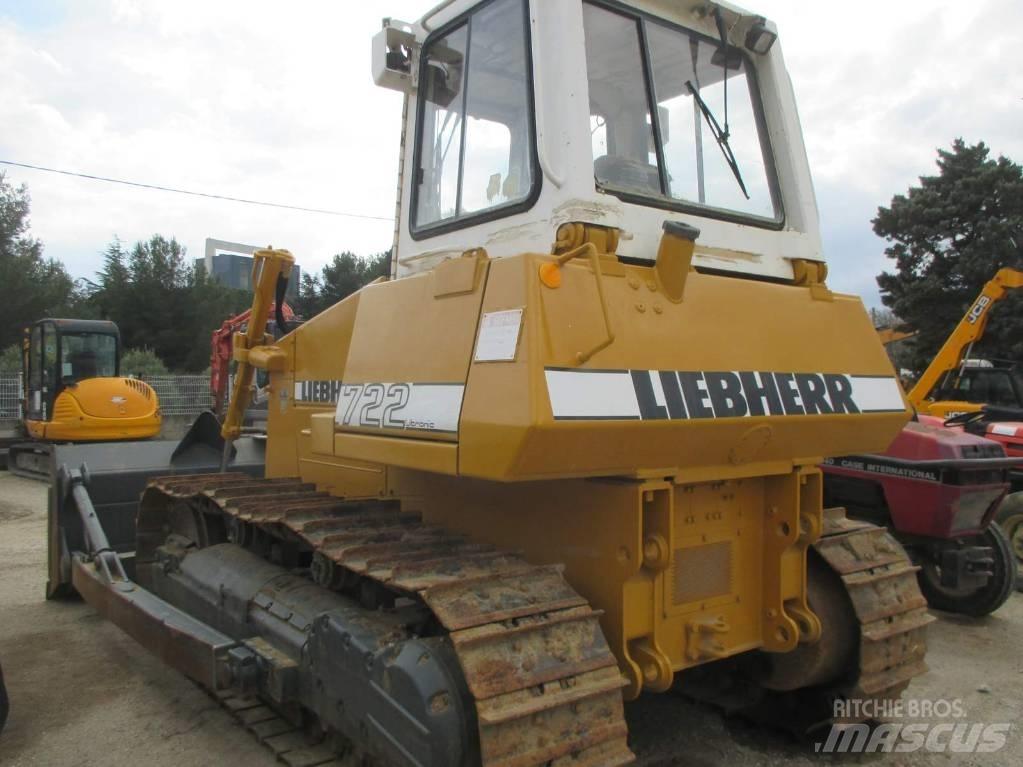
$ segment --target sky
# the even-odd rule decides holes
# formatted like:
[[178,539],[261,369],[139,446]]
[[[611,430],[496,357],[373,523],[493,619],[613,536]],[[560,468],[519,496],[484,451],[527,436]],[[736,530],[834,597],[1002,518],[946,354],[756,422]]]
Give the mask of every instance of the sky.
[[[431,0],[388,0],[360,3],[312,0],[285,3],[257,0],[0,0],[0,159],[217,194],[344,212],[368,218],[303,213],[132,188],[0,165],[11,181],[28,184],[32,199],[32,234],[77,277],[91,277],[102,264],[102,252],[115,236],[128,243],[159,233],[176,237],[198,258],[208,237],[291,249],[305,271],[314,271],[343,249],[370,256],[391,246],[402,96],[372,85],[369,44],[384,15],[413,21],[431,7]],[[795,90],[817,194],[831,287],[880,305],[874,278],[885,267],[884,242],[872,234],[870,221],[877,209],[935,169],[936,150],[961,137],[971,143],[983,140],[998,154],[1023,162],[1023,4],[1017,0],[894,0],[840,3],[829,0],[749,0],[741,4],[775,21]]]

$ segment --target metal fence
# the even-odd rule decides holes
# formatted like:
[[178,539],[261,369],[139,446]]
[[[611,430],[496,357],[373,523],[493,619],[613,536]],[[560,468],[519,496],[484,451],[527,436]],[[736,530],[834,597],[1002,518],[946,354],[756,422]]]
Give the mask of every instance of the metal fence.
[[193,416],[213,406],[213,401],[210,389],[210,380],[208,375],[170,375],[168,376],[146,376],[142,379],[156,390],[160,403],[161,412],[165,415]]
[[[208,375],[169,375],[144,377],[143,379],[153,387],[159,397],[162,414],[172,416],[194,416],[203,410],[211,408],[213,404]],[[0,373],[0,421],[7,425],[20,420],[20,402],[22,389],[20,373]]]
[[20,420],[20,404],[22,388],[21,381],[21,373],[0,373],[0,421],[8,421],[15,422]]

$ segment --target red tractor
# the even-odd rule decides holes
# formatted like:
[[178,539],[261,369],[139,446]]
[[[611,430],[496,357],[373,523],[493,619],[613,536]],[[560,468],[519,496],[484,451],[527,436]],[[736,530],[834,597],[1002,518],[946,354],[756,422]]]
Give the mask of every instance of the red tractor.
[[1008,456],[1017,458],[1020,462],[1009,472],[1010,490],[995,514],[995,519],[1007,536],[1017,561],[1017,589],[1023,591],[1023,505],[1023,409],[1008,407],[985,405],[978,411],[960,413],[943,421],[939,418],[930,416],[920,416],[921,423],[957,428],[1000,444]]
[[1021,459],[1008,457],[1001,444],[967,432],[911,421],[883,454],[846,456],[825,461],[825,506],[845,506],[849,516],[885,526],[898,538],[920,569],[918,576],[921,589],[932,607],[976,617],[990,614],[1004,604],[1016,585],[1017,567],[1007,535],[992,521],[1010,486],[1010,472]]

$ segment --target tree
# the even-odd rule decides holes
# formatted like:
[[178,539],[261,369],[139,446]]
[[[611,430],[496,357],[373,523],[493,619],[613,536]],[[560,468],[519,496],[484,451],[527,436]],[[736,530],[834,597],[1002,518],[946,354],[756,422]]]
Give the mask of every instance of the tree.
[[151,348],[144,348],[140,349],[128,349],[123,352],[121,359],[121,375],[145,378],[152,376],[167,375],[169,371],[164,363]]
[[15,188],[7,180],[5,174],[0,173],[0,349],[17,342],[21,336],[21,327],[45,316],[72,314],[78,298],[74,283],[61,263],[53,259],[44,259],[42,243],[29,235],[30,198],[25,184]]
[[896,315],[891,309],[885,308],[870,308],[869,313],[875,329],[896,328],[902,324]]
[[331,261],[323,267],[320,275],[311,276],[307,274],[303,275],[299,296],[295,308],[297,313],[307,319],[312,317],[354,293],[374,280],[390,274],[391,251],[387,251],[368,258],[361,258],[350,252],[337,253]]
[[[888,207],[880,207],[873,223],[874,232],[887,241],[886,256],[895,262],[895,271],[882,273],[877,279],[883,303],[917,333],[910,346],[910,366],[919,372],[926,366],[989,278],[1002,266],[1019,266],[1023,260],[1023,167],[1002,156],[991,160],[988,147],[982,142],[971,146],[957,138],[950,151],[938,149],[938,175],[921,177],[919,185],[893,198]],[[1023,359],[1023,295],[1010,296],[993,310],[985,337],[973,352],[977,357]]]
[[186,260],[186,249],[175,240],[158,234],[127,249],[117,238],[109,245],[104,255],[104,266],[97,276],[98,282],[89,299],[102,317],[115,321],[119,327],[124,348],[148,348],[172,370],[196,371],[204,369],[208,363],[210,351],[210,334],[223,320],[250,305],[251,297],[247,291],[227,288],[209,277],[201,263],[189,265]]
[[13,344],[3,349],[0,353],[0,373],[14,373],[21,372],[22,368],[22,347],[17,344]]

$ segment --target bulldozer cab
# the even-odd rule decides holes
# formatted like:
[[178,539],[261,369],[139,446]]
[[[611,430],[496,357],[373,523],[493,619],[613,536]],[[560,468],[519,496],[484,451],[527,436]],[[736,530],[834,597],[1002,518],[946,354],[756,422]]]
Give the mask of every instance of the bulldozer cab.
[[725,3],[579,0],[549,4],[522,0],[456,1],[443,4],[415,24],[386,19],[373,44],[375,82],[406,94],[402,167],[395,245],[395,277],[427,270],[446,258],[482,246],[491,258],[551,250],[552,230],[565,222],[618,230],[617,257],[648,264],[656,254],[663,222],[685,222],[701,229],[694,267],[793,282],[793,262],[822,260],[817,213],[791,85],[785,71],[773,23]]
[[95,378],[111,378],[119,376],[120,342],[118,328],[113,322],[84,320],[43,319],[26,328],[23,343],[23,361],[26,401],[25,413],[28,419],[34,421],[47,421],[52,418],[54,402],[62,391],[83,381]]

